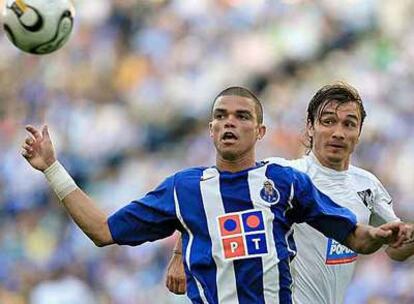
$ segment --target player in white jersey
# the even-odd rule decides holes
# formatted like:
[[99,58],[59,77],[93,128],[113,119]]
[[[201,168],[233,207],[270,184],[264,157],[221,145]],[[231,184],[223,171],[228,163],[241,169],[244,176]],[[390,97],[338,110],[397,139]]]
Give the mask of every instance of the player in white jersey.
[[[266,161],[292,167],[308,174],[316,186],[340,205],[348,208],[356,214],[358,222],[377,225],[387,222],[399,221],[392,208],[392,199],[380,182],[375,176],[367,171],[349,164],[351,155],[358,141],[364,120],[366,116],[361,99],[357,91],[350,86],[343,83],[338,83],[321,88],[312,99],[308,107],[307,128],[307,137],[309,141],[309,155],[297,160],[287,160],[279,158],[271,158]],[[294,298],[298,304],[337,304],[342,303],[354,271],[357,254],[348,248],[332,239],[326,237],[306,224],[296,224],[294,233],[298,252],[294,260],[294,277],[295,283]],[[167,286],[172,292],[179,293],[185,292],[185,281],[180,260],[180,243],[177,242],[167,276]],[[387,252],[390,257],[397,260],[403,260],[413,253],[413,245],[408,244],[400,249],[387,248]]]
[[[357,257],[355,252],[332,239],[326,237],[306,224],[296,224],[294,230],[294,235],[298,251],[293,263],[295,285],[294,296],[296,303],[320,304],[338,304],[343,302],[346,290],[352,278]],[[337,171],[324,166],[320,163],[314,154],[309,155],[297,160],[289,161],[282,159],[269,159],[269,161],[290,166],[308,174],[317,187],[339,204],[350,209],[356,215],[359,222],[369,224],[375,224],[399,220],[392,210],[391,198],[376,177],[365,170],[352,166],[345,171]]]

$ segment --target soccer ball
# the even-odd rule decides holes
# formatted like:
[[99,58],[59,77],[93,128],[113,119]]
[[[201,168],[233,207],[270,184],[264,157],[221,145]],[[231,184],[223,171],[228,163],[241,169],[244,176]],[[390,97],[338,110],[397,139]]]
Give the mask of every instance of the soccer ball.
[[7,0],[3,12],[3,25],[9,39],[16,47],[26,52],[34,54],[45,54],[50,53],[62,47],[69,38],[73,27],[73,20],[75,12],[72,2],[69,0]]

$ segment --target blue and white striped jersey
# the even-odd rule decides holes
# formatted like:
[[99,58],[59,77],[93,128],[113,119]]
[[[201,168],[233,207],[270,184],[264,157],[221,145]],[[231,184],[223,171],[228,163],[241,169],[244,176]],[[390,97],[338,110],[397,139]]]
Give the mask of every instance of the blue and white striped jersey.
[[142,198],[131,203],[118,211],[109,218],[108,222],[114,241],[119,244],[135,245],[169,236],[177,229],[182,232],[184,265],[187,273],[187,294],[193,303],[274,303],[287,304],[292,303],[291,291],[292,283],[290,263],[296,253],[292,225],[294,223],[306,222],[326,235],[341,242],[355,229],[356,221],[355,215],[347,209],[336,204],[314,186],[307,175],[289,167],[263,162],[252,168],[237,173],[221,172],[213,167],[187,169],[167,178],[160,186]]

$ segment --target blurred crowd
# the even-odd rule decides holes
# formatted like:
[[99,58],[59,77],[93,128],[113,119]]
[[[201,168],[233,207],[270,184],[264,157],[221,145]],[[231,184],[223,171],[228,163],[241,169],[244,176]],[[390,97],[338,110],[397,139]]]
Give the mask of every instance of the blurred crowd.
[[[31,56],[16,50],[2,32],[0,41],[0,303],[70,304],[189,303],[184,297],[170,295],[164,286],[165,272],[175,237],[138,247],[120,247],[96,248],[69,219],[40,173],[30,169],[20,154],[20,146],[25,136],[24,125],[30,123],[39,126],[47,122],[61,161],[80,185],[109,213],[144,194],[173,172],[188,166],[213,164],[214,151],[207,132],[211,103],[216,94],[229,85],[245,85],[259,95],[264,104],[268,134],[258,147],[259,159],[270,156],[299,157],[304,151],[302,143],[305,112],[309,100],[320,87],[335,80],[347,81],[360,91],[368,113],[359,145],[351,162],[376,173],[393,197],[396,213],[404,220],[414,221],[414,99],[414,46],[413,1],[346,0],[342,1],[311,0],[76,0],[77,13],[74,33],[64,48],[48,56]],[[373,256],[361,257],[355,278],[349,289],[346,304],[363,304],[414,303],[414,264],[410,261],[403,263],[392,262],[381,252]]]

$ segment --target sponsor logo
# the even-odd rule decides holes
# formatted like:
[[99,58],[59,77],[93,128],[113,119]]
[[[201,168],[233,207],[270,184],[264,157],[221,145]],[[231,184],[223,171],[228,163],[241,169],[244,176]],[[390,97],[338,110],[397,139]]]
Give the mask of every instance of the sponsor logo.
[[223,252],[224,259],[237,259],[258,256],[268,253],[268,249],[265,230],[265,225],[262,211],[255,211],[240,212],[223,215],[218,217],[219,226],[219,230]]
[[354,262],[357,258],[358,255],[352,250],[336,241],[332,239],[328,239],[326,258],[325,264],[329,265],[333,265],[344,264]]
[[277,190],[273,181],[269,179],[268,179],[263,182],[263,187],[260,192],[260,196],[263,200],[272,205],[278,203],[280,199],[280,194],[278,190]]

